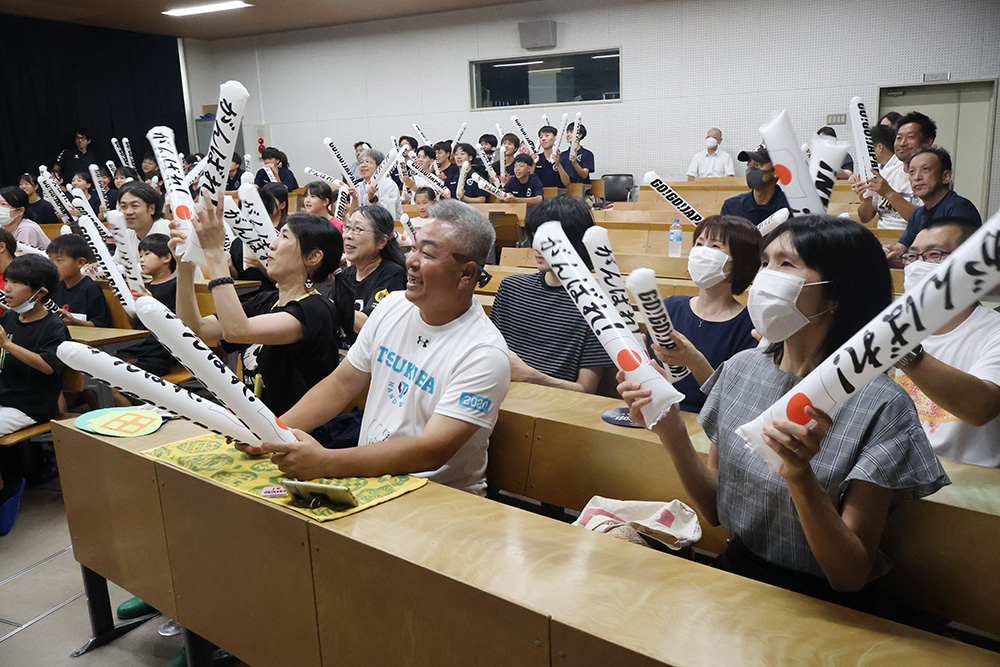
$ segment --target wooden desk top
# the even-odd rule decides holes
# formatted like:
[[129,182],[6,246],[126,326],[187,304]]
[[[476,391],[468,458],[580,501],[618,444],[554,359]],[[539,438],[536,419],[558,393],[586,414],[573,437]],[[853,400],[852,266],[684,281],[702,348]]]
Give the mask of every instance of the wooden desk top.
[[[526,214],[527,204],[521,203],[495,203],[469,204],[475,209],[488,217],[492,214],[510,214],[515,215],[518,219],[522,224]],[[408,204],[403,206],[403,212],[412,217],[416,215],[416,205]]]
[[603,649],[602,655],[622,658],[630,652],[672,665],[815,663],[819,657],[830,663],[894,662],[991,664],[996,655],[949,640],[727,573],[431,483],[396,500],[334,522],[312,525],[310,531],[331,531],[457,581],[552,616],[552,655],[564,653],[566,665],[617,664],[586,655],[584,647],[596,641]]
[[150,333],[145,330],[122,329],[80,326],[68,326],[69,332],[73,341],[95,347],[139,340],[147,337]]

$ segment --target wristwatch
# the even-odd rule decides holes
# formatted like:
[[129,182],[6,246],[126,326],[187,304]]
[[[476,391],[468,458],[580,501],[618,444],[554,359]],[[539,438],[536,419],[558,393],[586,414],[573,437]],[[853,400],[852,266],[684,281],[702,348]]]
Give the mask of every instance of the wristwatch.
[[897,361],[894,366],[898,369],[903,370],[908,366],[914,363],[924,355],[924,348],[919,343],[915,348],[906,354]]

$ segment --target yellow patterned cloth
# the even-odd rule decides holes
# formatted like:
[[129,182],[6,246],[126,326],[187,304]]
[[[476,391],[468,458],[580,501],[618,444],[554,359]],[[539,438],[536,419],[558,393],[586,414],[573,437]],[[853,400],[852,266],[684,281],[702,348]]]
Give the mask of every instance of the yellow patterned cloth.
[[279,485],[284,477],[270,459],[247,456],[225,442],[222,436],[207,434],[141,452],[150,457],[194,473],[239,491],[291,509],[317,521],[327,521],[350,515],[404,494],[426,484],[426,479],[406,475],[374,477],[324,478],[313,481],[348,487],[352,490],[359,503],[357,507],[340,510],[325,505],[312,509],[289,496],[263,497],[260,492],[265,488]]

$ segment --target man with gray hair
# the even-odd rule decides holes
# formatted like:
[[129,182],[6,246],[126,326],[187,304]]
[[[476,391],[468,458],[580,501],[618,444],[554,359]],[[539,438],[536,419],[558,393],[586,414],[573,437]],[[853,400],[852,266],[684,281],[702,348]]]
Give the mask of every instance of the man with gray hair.
[[733,158],[719,147],[722,140],[722,132],[717,128],[713,127],[707,131],[705,141],[705,150],[700,151],[694,155],[687,172],[688,181],[692,181],[697,178],[735,176]]
[[[373,312],[339,368],[314,387],[281,418],[299,440],[293,444],[269,443],[262,446],[282,472],[297,479],[396,474],[413,474],[484,496],[488,439],[510,384],[509,352],[503,338],[474,297],[476,286],[490,279],[481,266],[496,239],[492,225],[469,205],[451,199],[432,206],[429,222],[420,229],[406,262],[408,282],[405,292],[391,292]],[[339,414],[368,385],[368,391],[358,448],[326,449],[307,433]],[[261,451],[240,447],[254,454]]]

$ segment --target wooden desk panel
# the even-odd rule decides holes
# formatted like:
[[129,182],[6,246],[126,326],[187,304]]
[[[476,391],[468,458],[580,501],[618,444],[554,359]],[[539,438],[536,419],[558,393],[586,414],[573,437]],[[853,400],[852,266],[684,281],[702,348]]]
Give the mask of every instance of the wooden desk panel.
[[187,422],[170,421],[152,435],[135,438],[117,438],[84,433],[72,427],[72,419],[52,422],[53,437],[60,468],[61,484],[75,557],[77,561],[144,600],[169,617],[176,617],[176,607],[154,462],[137,453],[144,450],[201,433],[203,429]]
[[234,491],[177,468],[157,462],[156,473],[160,488],[165,530],[177,604],[175,619],[186,627],[256,666],[283,667],[287,665],[320,666],[320,655],[307,526],[309,522],[304,516]]
[[421,515],[429,513],[448,523],[454,516],[445,517],[440,510],[450,506],[465,519],[495,520],[493,511],[498,504],[435,485],[428,485],[398,500],[363,512],[365,524],[376,524],[385,518],[388,532],[401,521],[418,523],[423,530],[403,538],[408,543],[389,546],[369,544],[366,535],[357,536],[344,521],[310,525],[317,610],[324,665],[368,665],[377,654],[377,664],[433,665],[528,666],[549,666],[549,616],[499,591],[480,588],[474,578],[454,577],[452,568],[435,568],[438,559],[489,569],[511,547],[502,540],[488,540],[499,549],[494,558],[480,560],[481,550],[470,551],[470,543],[480,543],[483,533],[463,521],[468,529],[463,538],[450,530],[443,541],[439,530],[431,528]]
[[533,417],[509,410],[501,404],[498,420],[489,440],[487,471],[488,488],[507,491],[519,495],[525,495],[535,422]]
[[95,347],[135,341],[148,337],[149,332],[144,330],[93,327],[81,326],[69,326],[68,330],[73,341]]

